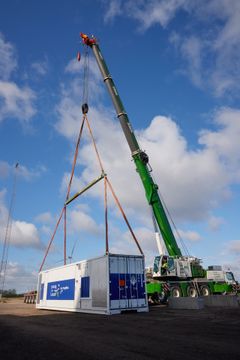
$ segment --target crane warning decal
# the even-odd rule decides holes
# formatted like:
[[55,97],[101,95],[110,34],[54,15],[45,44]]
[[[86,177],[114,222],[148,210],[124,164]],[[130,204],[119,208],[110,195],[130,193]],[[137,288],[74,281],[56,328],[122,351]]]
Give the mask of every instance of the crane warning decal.
[[66,280],[58,281],[48,283],[47,290],[47,300],[74,300],[75,286],[75,279],[70,279]]

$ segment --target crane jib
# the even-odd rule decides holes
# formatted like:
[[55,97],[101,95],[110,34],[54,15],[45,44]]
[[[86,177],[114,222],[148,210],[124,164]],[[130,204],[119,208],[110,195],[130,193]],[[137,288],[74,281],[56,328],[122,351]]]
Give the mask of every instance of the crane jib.
[[182,256],[181,252],[178,246],[167,217],[165,211],[158,193],[158,187],[154,182],[148,168],[148,155],[140,149],[132,127],[119,95],[116,87],[105,62],[96,39],[94,37],[90,38],[86,35],[81,33],[81,36],[85,45],[90,46],[96,59],[98,65],[111,98],[123,131],[131,151],[133,159],[135,163],[137,171],[140,177],[144,187],[148,203],[152,207],[155,218],[162,235],[165,245],[170,256]]

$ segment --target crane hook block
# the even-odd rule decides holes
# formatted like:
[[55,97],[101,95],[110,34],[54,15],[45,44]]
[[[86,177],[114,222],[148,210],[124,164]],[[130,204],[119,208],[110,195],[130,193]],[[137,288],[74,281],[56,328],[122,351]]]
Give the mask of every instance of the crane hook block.
[[82,112],[83,114],[87,114],[88,112],[88,108],[89,110],[88,105],[89,104],[85,103],[82,105]]

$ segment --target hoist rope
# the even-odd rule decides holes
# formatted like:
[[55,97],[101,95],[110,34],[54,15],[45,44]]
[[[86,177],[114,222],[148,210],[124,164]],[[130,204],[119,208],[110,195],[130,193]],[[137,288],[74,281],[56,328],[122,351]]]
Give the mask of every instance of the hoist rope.
[[84,46],[83,64],[83,87],[82,100],[82,104],[87,103],[88,103],[89,82],[89,48],[88,46]]

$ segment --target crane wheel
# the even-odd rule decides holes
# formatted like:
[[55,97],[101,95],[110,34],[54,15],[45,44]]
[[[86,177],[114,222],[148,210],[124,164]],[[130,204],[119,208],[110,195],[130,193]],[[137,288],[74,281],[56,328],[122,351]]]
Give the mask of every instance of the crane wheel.
[[198,296],[198,295],[197,291],[195,287],[190,285],[187,289],[187,295],[190,297],[194,298]]
[[202,285],[200,288],[201,295],[204,296],[209,296],[211,293],[209,287],[206,285]]
[[173,286],[171,290],[171,296],[175,298],[183,297],[182,296],[182,292],[180,287],[178,286]]

